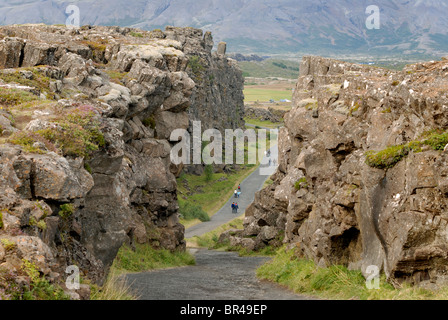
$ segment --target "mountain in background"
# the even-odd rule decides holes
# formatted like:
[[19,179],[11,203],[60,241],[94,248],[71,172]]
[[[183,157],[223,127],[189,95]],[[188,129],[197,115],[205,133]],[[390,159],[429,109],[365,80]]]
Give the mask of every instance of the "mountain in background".
[[326,54],[354,53],[380,55],[445,55],[448,51],[448,0],[376,0],[374,4],[380,8],[380,29],[369,30],[366,26],[366,8],[373,3],[369,0],[191,0],[71,0],[0,0],[0,24],[12,24],[35,23],[58,24],[65,23],[67,16],[65,9],[70,4],[75,4],[80,8],[81,24],[131,26],[149,30],[157,28],[163,29],[166,25],[196,27],[213,33],[215,42],[226,41],[230,52],[271,54],[276,53],[303,53]]

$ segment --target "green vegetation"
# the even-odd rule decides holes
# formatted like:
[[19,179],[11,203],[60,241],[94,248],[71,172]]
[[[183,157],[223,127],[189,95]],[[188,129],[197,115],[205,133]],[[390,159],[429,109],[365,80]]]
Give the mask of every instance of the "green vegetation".
[[86,108],[79,108],[74,110],[63,119],[56,120],[57,125],[56,127],[40,130],[36,132],[59,148],[65,156],[71,156],[80,157],[78,156],[88,157],[90,153],[97,150],[105,145],[104,137],[99,128],[100,124],[96,118],[95,113],[86,106]]
[[440,150],[444,150],[445,147],[448,143],[448,131],[446,132],[440,133],[442,132],[435,130],[433,130],[428,132],[423,135],[424,139],[423,144],[430,146],[432,149],[442,151]]
[[65,204],[60,205],[60,209],[58,213],[60,217],[66,220],[72,216],[75,210],[73,204],[69,203]]
[[303,177],[297,181],[294,186],[297,191],[303,188],[308,188],[308,185],[306,177]]
[[113,82],[122,85],[124,80],[128,74],[128,72],[120,72],[116,70],[106,69],[107,70],[103,70],[109,77],[111,82]]
[[270,121],[261,120],[249,118],[244,118],[246,124],[250,124],[254,126],[258,129],[263,127],[266,128],[275,129],[278,127],[284,126],[283,125],[283,123],[274,123]]
[[98,300],[105,301],[109,300],[113,301],[124,300],[137,300],[137,296],[132,292],[128,284],[119,276],[115,270],[111,270],[104,284],[100,287],[96,285],[90,285],[91,291],[90,300]]
[[210,221],[210,217],[208,216],[207,212],[204,211],[200,205],[186,202],[180,202],[179,205],[179,212],[184,220],[191,220],[198,219],[202,222]]
[[10,107],[16,106],[20,104],[33,101],[39,99],[39,97],[32,93],[31,92],[18,89],[14,88],[8,88],[0,90],[0,104]]
[[[232,229],[240,230],[243,229],[243,217],[239,217],[227,223],[222,225],[215,229],[201,236],[196,236],[187,240],[188,245],[194,247],[198,247],[205,248],[213,250],[228,251],[238,252],[239,256],[273,256],[276,252],[278,248],[276,248],[273,246],[267,246],[260,250],[256,251],[250,251],[240,246],[231,246],[229,240],[226,240],[219,242],[220,235],[225,232],[229,230],[232,235]],[[283,234],[278,237],[282,238]],[[280,242],[283,239],[279,239]]]
[[135,32],[133,31],[129,33],[130,35],[131,36],[141,38],[143,38],[143,34],[139,32]]
[[[225,204],[232,195],[238,184],[255,170],[257,166],[251,165],[241,165],[241,169],[227,174],[225,173],[213,173],[210,178],[206,178],[205,174],[200,176],[196,175],[183,173],[177,180],[179,198],[178,199],[181,210],[181,214],[184,215],[181,208],[186,208],[194,206],[199,206],[210,217]],[[198,222],[198,220],[188,220],[184,217],[181,221],[186,227]]]
[[412,141],[404,145],[392,146],[380,151],[370,151],[366,152],[366,162],[369,166],[381,169],[385,169],[394,167],[399,162],[407,156],[411,151],[416,152],[421,152],[423,144],[424,145],[428,146],[434,150],[443,150],[448,143],[448,132],[441,133],[435,130],[432,130],[422,135],[422,141]]
[[187,243],[195,247],[200,247],[212,249],[219,249],[223,250],[226,245],[222,244],[218,244],[219,236],[224,232],[231,229],[243,229],[243,218],[239,217],[227,223],[222,225],[215,229],[201,236],[196,236],[187,240]]
[[392,168],[405,157],[408,155],[411,150],[417,152],[421,150],[419,142],[413,142],[403,145],[395,146],[391,146],[385,149],[378,152],[370,151],[365,154],[366,158],[366,162],[369,166],[381,169]]
[[113,263],[112,268],[114,273],[136,272],[140,272],[158,269],[191,265],[195,264],[194,258],[190,253],[178,251],[172,252],[168,250],[155,249],[146,244],[136,244],[135,250],[126,245],[123,246],[119,251]]
[[0,243],[2,244],[4,248],[7,252],[12,250],[16,247],[16,243],[8,239],[4,238],[2,239],[0,239]]
[[46,151],[41,149],[39,142],[43,144],[48,150],[55,151],[55,147],[47,140],[40,135],[32,132],[22,131],[18,131],[8,138],[8,142],[13,144],[22,146],[25,152],[33,153],[42,154],[46,153]]
[[194,76],[194,80],[198,82],[201,82],[202,80],[201,74],[205,69],[205,67],[203,65],[200,57],[194,55],[189,58],[188,66],[191,70]]
[[101,63],[104,59],[104,55],[107,48],[108,41],[106,40],[101,39],[97,41],[89,40],[82,41],[82,43],[88,46],[92,51],[92,57],[94,62]]
[[155,115],[151,115],[151,116],[145,119],[144,119],[142,123],[147,127],[152,128],[150,129],[154,129],[156,128],[156,124],[154,116]]
[[292,100],[292,90],[290,89],[287,90],[285,89],[251,88],[246,86],[243,92],[245,97],[245,102],[257,102],[255,101],[263,102],[267,102],[271,100],[278,101],[284,99]]
[[299,60],[295,61],[274,59],[268,59],[260,62],[246,61],[238,62],[241,68],[245,77],[251,77],[264,78],[273,77],[293,79],[297,79],[299,74]]
[[[39,91],[49,94],[50,78],[46,76],[42,70],[42,67],[32,67],[28,68],[21,68],[17,69],[13,72],[0,72],[0,79],[6,83],[13,83],[28,87],[35,88]],[[9,96],[10,100],[9,102],[13,101],[17,103],[21,100],[35,100],[40,98],[36,95],[30,92],[18,89],[2,89],[2,91],[12,90]],[[30,75],[24,76],[25,72]],[[52,95],[51,98],[55,98]]]
[[65,117],[53,120],[54,125],[35,132],[25,131],[18,131],[8,138],[6,142],[22,146],[25,152],[45,154],[47,150],[57,152],[59,149],[64,156],[89,157],[90,153],[97,150],[105,145],[104,137],[100,129],[100,123],[92,107],[88,106],[82,106],[70,111]]
[[314,262],[306,259],[297,258],[293,250],[286,250],[284,247],[278,250],[273,260],[260,267],[257,271],[257,276],[262,279],[269,280],[285,286],[297,293],[326,299],[341,300],[355,299],[360,300],[413,300],[444,299],[448,299],[448,288],[435,292],[403,284],[401,288],[397,289],[387,282],[384,274],[380,278],[380,284],[379,289],[368,289],[366,285],[366,280],[360,271],[352,270],[340,265],[335,265],[325,268],[318,267]]
[[206,182],[210,182],[212,180],[214,171],[213,170],[213,166],[211,165],[206,165],[204,169],[205,179]]
[[[52,284],[41,274],[35,264],[27,260],[23,259],[22,262],[22,269],[18,272],[9,272],[5,270],[0,270],[0,300],[69,300],[69,298],[60,287]],[[19,277],[22,277],[25,281],[24,285],[18,285],[15,280]]]

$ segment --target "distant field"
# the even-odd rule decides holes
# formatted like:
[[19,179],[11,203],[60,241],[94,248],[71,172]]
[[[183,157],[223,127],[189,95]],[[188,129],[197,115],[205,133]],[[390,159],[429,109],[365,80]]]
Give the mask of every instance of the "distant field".
[[238,62],[241,68],[245,77],[256,77],[263,78],[272,77],[292,79],[297,79],[299,74],[299,69],[300,61],[281,60],[275,59],[268,59],[261,62]]
[[250,87],[244,89],[245,102],[256,102],[254,101],[266,102],[272,99],[278,101],[282,99],[286,99],[291,100],[292,98],[292,90],[274,90],[270,89],[250,88]]

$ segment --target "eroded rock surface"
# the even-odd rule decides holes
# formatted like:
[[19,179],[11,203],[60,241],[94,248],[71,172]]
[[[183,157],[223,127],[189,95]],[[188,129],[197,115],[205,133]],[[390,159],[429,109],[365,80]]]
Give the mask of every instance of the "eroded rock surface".
[[28,25],[0,27],[0,104],[0,213],[0,238],[10,245],[6,251],[0,244],[0,266],[13,270],[20,268],[21,259],[25,258],[36,263],[42,273],[52,275],[55,280],[63,279],[66,266],[76,264],[86,278],[98,283],[103,281],[120,247],[125,243],[148,243],[154,247],[175,250],[185,250],[184,226],[179,223],[176,178],[183,168],[173,166],[170,160],[171,141],[170,136],[172,129],[189,129],[192,119],[210,120],[210,125],[235,123],[240,127],[243,83],[241,72],[232,60],[212,52],[213,42],[211,34],[190,28],[168,28],[164,31],[149,32],[127,28],[86,26],[79,29],[71,29],[59,26]]
[[[279,141],[279,168],[272,178],[274,183],[258,193],[254,203],[246,212],[245,227],[240,235],[249,248],[260,248],[268,244],[278,244],[280,240],[297,248],[298,254],[314,260],[320,266],[342,264],[366,273],[367,266],[375,265],[384,271],[391,282],[407,281],[424,284],[447,282],[448,261],[446,168],[447,164],[446,141],[442,134],[447,128],[447,114],[448,60],[435,61],[411,65],[399,72],[316,57],[304,57],[300,69],[300,74],[294,94],[293,109],[284,116],[285,127],[281,129]],[[434,143],[423,143],[430,132],[436,132],[440,150],[434,150]],[[368,165],[365,159],[368,151],[383,153]],[[390,146],[398,146],[401,151],[394,155]],[[389,162],[381,163],[380,158]]]

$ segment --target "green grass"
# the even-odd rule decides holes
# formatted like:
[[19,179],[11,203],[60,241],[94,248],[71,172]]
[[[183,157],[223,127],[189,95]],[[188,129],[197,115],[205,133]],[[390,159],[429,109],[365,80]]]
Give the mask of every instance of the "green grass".
[[292,79],[297,79],[299,74],[299,61],[295,61],[274,59],[268,59],[261,62],[250,62],[244,61],[239,63],[245,77],[252,77],[263,78],[272,77]]
[[421,152],[423,144],[434,150],[439,151],[443,150],[448,143],[448,132],[440,132],[436,130],[432,130],[425,133],[421,136],[421,141],[412,141],[406,144],[394,146],[390,146],[383,150],[379,151],[369,151],[365,153],[366,158],[366,162],[369,166],[381,169],[385,169],[394,167],[399,162],[406,157],[411,151],[416,152]]
[[243,92],[245,98],[245,102],[253,102],[257,101],[262,102],[267,102],[271,100],[278,101],[285,99],[292,100],[292,90],[285,90],[287,89],[279,90],[273,89],[251,88],[246,87]]
[[266,128],[275,129],[280,126],[283,126],[283,123],[274,123],[270,121],[267,121],[249,118],[244,118],[244,119],[247,124],[250,124],[260,128],[264,127]]
[[194,204],[187,202],[180,202],[179,205],[179,212],[184,220],[191,220],[198,219],[202,222],[205,222],[210,220],[210,218],[208,214],[204,211],[200,205]]
[[370,151],[365,154],[366,158],[366,163],[370,166],[375,168],[384,169],[391,168],[395,166],[399,162],[408,155],[411,150],[416,152],[421,151],[420,143],[416,142],[412,142],[404,145],[392,146],[378,152]]
[[[222,225],[215,229],[201,236],[196,236],[187,240],[188,246],[200,247],[205,248],[218,249],[217,243],[220,235],[224,232],[230,229],[243,229],[243,218],[239,217],[227,223]],[[222,245],[220,248],[223,249]]]
[[304,177],[303,177],[297,181],[294,186],[297,191],[303,188],[307,188],[308,186],[307,179]]
[[19,104],[31,102],[39,99],[39,97],[30,92],[18,89],[12,88],[5,89],[3,88],[1,89],[0,90],[0,104],[5,105],[11,107],[19,105]]
[[380,284],[379,289],[368,289],[366,285],[366,281],[360,271],[350,270],[343,266],[337,265],[325,268],[318,267],[314,262],[306,259],[298,259],[294,254],[293,250],[286,250],[284,247],[278,250],[273,260],[260,267],[257,271],[257,277],[261,279],[272,281],[287,287],[300,294],[326,299],[339,300],[346,300],[350,299],[363,300],[427,300],[431,299],[440,300],[444,300],[448,298],[448,287],[436,292],[403,284],[401,288],[397,289],[387,282],[384,274],[380,278]]
[[[256,169],[256,165],[245,165],[241,170],[229,174],[223,173],[214,173],[207,179],[206,175],[196,176],[198,175],[183,174],[178,178],[179,204],[181,208],[187,204],[200,206],[210,217],[226,203],[231,196],[238,185],[242,181]],[[185,225],[187,221],[180,221]],[[188,185],[188,190],[185,185]]]
[[114,273],[118,274],[122,273],[137,272],[142,272],[157,269],[186,266],[195,264],[195,259],[190,253],[181,251],[172,252],[164,249],[155,249],[148,245],[144,244],[136,244],[134,252],[129,246],[125,245],[120,249],[111,267]]
[[273,256],[276,252],[277,249],[271,246],[267,246],[261,250],[255,251],[248,251],[247,249],[237,246],[231,246],[229,242],[219,243],[218,242],[220,235],[226,231],[233,229],[237,229],[239,230],[243,229],[243,217],[238,217],[227,223],[222,225],[215,229],[201,236],[196,236],[187,240],[187,244],[191,247],[197,247],[223,251],[232,251],[237,252],[241,256]]

